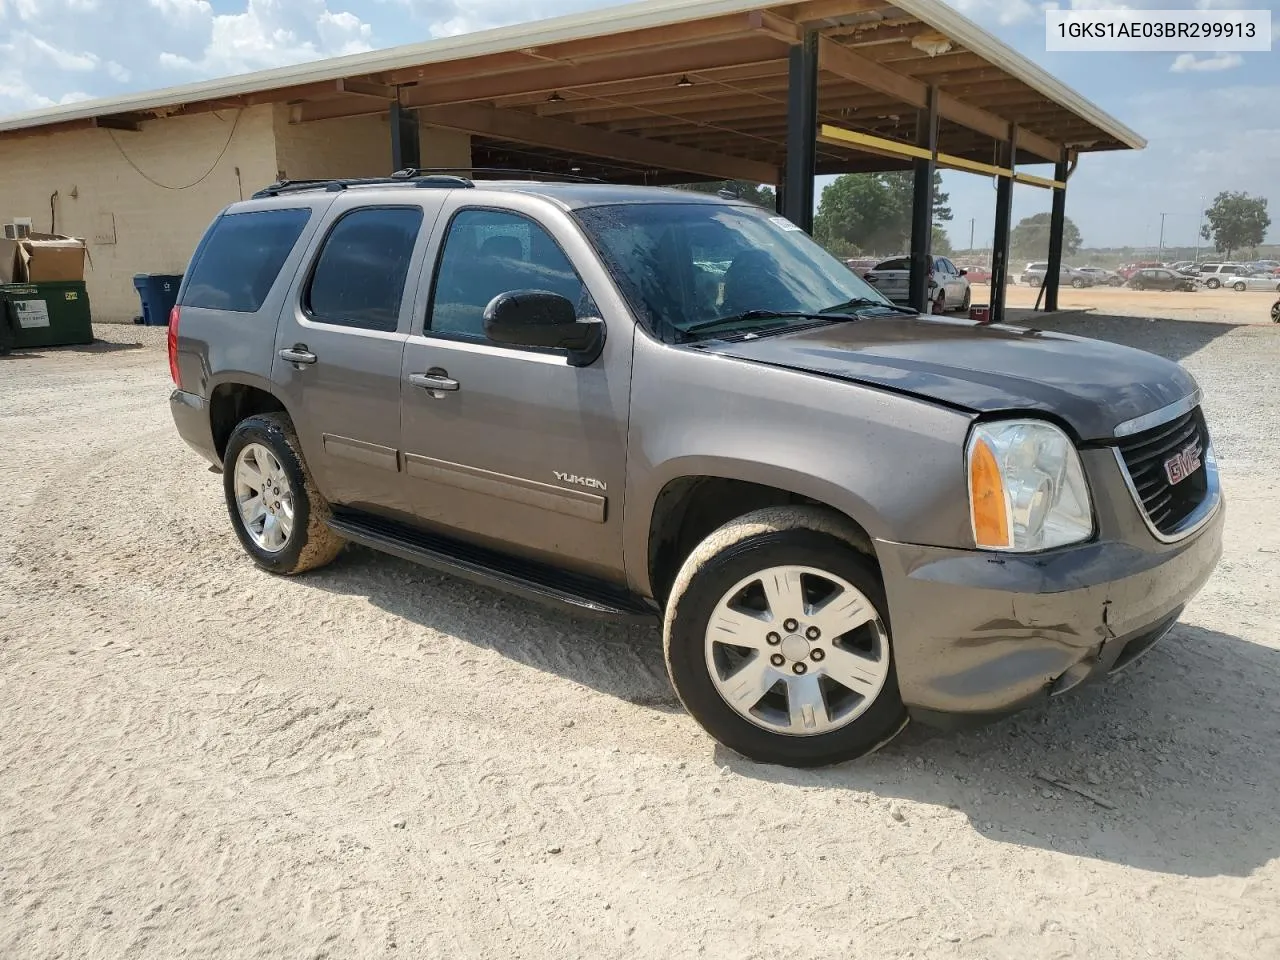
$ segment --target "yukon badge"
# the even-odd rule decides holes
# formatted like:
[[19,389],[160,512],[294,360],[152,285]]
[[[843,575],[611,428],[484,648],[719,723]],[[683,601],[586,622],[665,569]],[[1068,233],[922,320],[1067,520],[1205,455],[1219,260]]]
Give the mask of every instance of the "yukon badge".
[[600,490],[601,491],[607,491],[607,483],[596,479],[558,471],[553,471],[555,477],[562,482]]

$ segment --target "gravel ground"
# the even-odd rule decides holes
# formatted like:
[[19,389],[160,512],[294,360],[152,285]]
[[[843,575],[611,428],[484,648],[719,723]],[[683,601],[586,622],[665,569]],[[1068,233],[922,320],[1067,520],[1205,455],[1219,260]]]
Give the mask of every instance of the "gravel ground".
[[1203,383],[1231,503],[1223,566],[1168,639],[1127,673],[980,732],[942,737],[915,728],[869,760],[811,773],[753,765],[715,747],[678,708],[663,675],[657,630],[588,624],[361,549],[307,577],[277,580],[250,565],[230,532],[217,479],[178,440],[169,421],[162,329],[104,328],[95,346],[0,357],[0,695],[0,958],[574,957],[1177,958],[1280,956],[1280,723],[1279,466],[1280,328],[1058,314],[1043,325],[1144,345],[1184,362]]

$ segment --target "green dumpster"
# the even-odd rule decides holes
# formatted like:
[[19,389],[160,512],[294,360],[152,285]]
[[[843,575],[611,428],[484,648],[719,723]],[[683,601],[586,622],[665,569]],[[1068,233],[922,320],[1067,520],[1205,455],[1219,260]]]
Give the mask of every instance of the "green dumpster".
[[91,343],[93,339],[90,306],[85,283],[81,281],[45,281],[31,284],[0,284],[0,305],[3,309],[8,327],[8,336],[0,336],[14,348],[41,347]]

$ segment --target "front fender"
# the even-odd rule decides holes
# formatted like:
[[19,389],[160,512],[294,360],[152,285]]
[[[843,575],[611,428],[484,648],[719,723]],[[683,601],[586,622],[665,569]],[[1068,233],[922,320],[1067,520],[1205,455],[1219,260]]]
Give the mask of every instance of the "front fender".
[[650,528],[659,494],[675,478],[699,476],[723,477],[774,487],[824,503],[855,520],[872,538],[959,548],[972,547],[964,472],[964,446],[972,415],[885,390],[703,352],[687,346],[662,344],[638,333],[634,360],[623,552],[630,584],[641,594],[650,595],[648,552]]

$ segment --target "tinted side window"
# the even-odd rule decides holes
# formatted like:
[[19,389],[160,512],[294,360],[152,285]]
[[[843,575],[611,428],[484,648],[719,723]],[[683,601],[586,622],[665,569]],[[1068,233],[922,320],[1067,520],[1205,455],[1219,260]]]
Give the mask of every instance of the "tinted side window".
[[305,308],[312,319],[321,322],[384,331],[394,331],[397,327],[406,279],[423,218],[422,209],[416,206],[391,208],[373,207],[355,210],[343,216],[331,230],[318,257],[304,301]]
[[428,327],[431,331],[484,340],[483,310],[499,294],[515,290],[542,290],[562,295],[576,306],[579,317],[599,315],[584,285],[560,247],[542,227],[524,216],[502,211],[474,209],[459,211],[450,225],[438,266]]
[[286,260],[295,245],[311,215],[310,208],[292,208],[225,214],[213,224],[200,246],[191,267],[182,300],[182,305],[238,312],[254,313],[260,309]]

